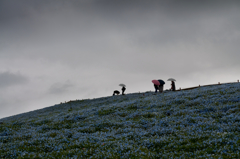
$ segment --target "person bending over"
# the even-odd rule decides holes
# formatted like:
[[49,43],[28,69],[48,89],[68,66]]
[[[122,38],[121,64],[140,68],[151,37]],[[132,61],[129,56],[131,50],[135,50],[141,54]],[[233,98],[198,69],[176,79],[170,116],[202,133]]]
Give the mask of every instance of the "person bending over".
[[116,93],[118,95],[121,93],[117,90],[116,89],[113,93],[113,97]]

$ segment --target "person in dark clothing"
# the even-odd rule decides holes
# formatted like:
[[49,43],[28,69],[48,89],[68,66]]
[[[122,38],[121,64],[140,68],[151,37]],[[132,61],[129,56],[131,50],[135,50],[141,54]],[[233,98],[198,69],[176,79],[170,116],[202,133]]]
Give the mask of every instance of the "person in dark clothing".
[[159,86],[154,84],[155,92],[156,93],[159,88]]
[[173,81],[171,81],[171,90],[174,91],[176,90],[175,86],[175,82]]
[[126,89],[123,85],[122,90],[122,95],[126,95],[124,93]]
[[160,84],[158,89],[160,90],[158,91],[162,93],[163,91],[163,87],[165,83],[163,80],[160,79],[158,80]]
[[117,90],[116,89],[113,93],[113,97],[116,93],[118,95],[121,93]]

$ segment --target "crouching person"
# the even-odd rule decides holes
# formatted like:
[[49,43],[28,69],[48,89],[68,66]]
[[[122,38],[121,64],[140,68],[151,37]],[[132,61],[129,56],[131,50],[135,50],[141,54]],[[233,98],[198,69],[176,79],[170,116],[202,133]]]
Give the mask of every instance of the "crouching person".
[[116,89],[113,93],[113,97],[116,93],[118,95],[121,93],[117,90]]

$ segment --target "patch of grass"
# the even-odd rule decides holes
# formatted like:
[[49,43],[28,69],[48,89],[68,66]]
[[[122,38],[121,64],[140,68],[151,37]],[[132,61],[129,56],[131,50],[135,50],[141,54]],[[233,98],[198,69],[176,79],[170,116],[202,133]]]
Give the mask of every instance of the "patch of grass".
[[124,112],[120,113],[117,114],[121,117],[126,117],[128,114]]
[[181,105],[179,104],[183,104],[187,101],[183,100],[175,100],[174,99],[173,104]]
[[111,109],[106,109],[104,110],[100,110],[98,111],[98,115],[101,116],[108,115],[114,113],[115,111]]
[[185,106],[190,107],[202,105],[201,104],[199,101],[189,101],[185,103]]
[[110,123],[99,123],[101,124],[94,125],[94,126],[96,130],[96,131],[100,131],[106,128],[114,126]]
[[134,110],[138,109],[137,105],[133,104],[132,104],[126,108],[129,110]]
[[143,117],[146,118],[152,118],[156,116],[155,114],[151,113],[150,113],[143,114]]
[[53,138],[57,136],[57,133],[55,132],[48,135]]
[[35,127],[40,126],[46,124],[48,124],[52,122],[51,120],[45,119],[43,120],[42,120],[31,123],[32,126],[37,126]]
[[78,132],[85,133],[95,133],[97,131],[95,127],[88,127],[90,128],[86,128],[79,130],[78,131]]

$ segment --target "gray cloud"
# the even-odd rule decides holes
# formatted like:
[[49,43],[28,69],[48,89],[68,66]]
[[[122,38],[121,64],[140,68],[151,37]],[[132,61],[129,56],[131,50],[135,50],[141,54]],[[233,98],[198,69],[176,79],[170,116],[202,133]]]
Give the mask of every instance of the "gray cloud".
[[3,72],[1,73],[0,74],[0,88],[5,88],[11,86],[23,84],[26,84],[29,80],[28,78],[24,76],[19,73],[14,74],[16,73],[7,72]]
[[49,90],[49,93],[52,94],[58,94],[67,93],[70,88],[75,86],[69,81],[64,82],[66,83],[56,83],[52,85],[51,86]]

